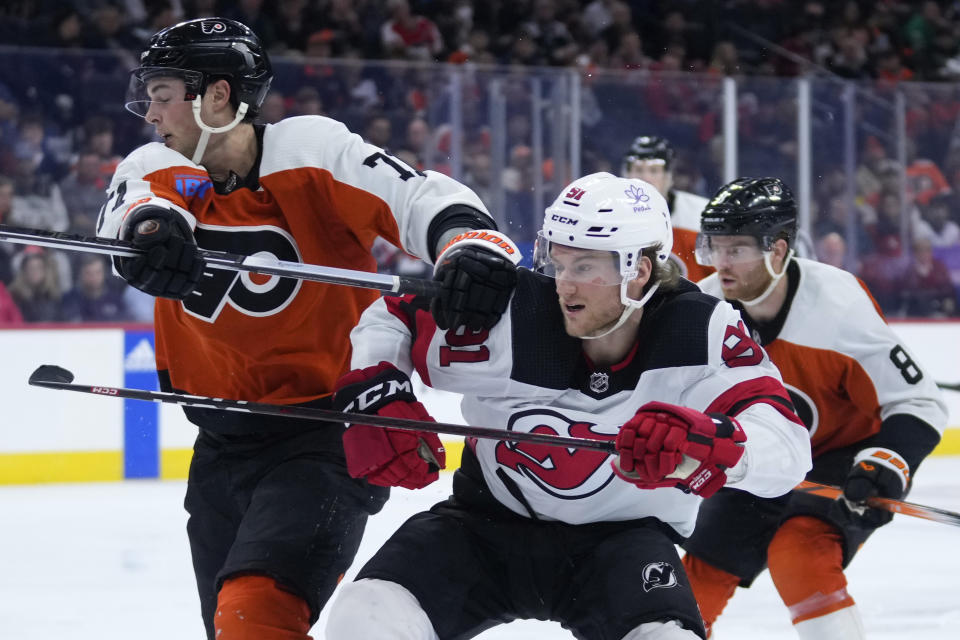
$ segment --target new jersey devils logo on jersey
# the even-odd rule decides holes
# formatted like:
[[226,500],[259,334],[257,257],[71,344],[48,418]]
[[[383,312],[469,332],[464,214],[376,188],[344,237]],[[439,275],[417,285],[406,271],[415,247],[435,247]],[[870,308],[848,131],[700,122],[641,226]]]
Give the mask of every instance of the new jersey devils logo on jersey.
[[[572,449],[527,442],[499,442],[496,447],[496,459],[499,464],[512,470],[521,473],[550,495],[562,499],[580,499],[598,492],[612,480],[613,472],[607,463],[608,453],[583,449]],[[508,430],[584,438],[614,440],[616,435],[593,432],[594,424],[573,421],[560,413],[544,409],[538,409],[514,414],[508,424]]]
[[[207,267],[194,293],[183,301],[183,306],[188,313],[209,322],[215,322],[226,304],[246,315],[259,317],[272,315],[282,310],[293,300],[301,285],[301,280],[225,270]],[[300,262],[300,255],[292,237],[285,231],[275,226],[233,227],[198,224],[195,230],[195,237],[199,246],[207,249],[249,256],[270,256],[282,260]]]

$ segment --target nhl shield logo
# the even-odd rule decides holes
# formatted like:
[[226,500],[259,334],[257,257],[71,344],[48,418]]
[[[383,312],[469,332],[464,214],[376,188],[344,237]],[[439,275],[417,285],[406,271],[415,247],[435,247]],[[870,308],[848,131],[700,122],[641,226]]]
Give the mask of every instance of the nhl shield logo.
[[595,393],[605,393],[609,388],[609,374],[601,372],[591,373],[589,384],[589,388]]
[[646,565],[641,572],[643,582],[642,587],[644,592],[648,592],[656,588],[667,588],[676,586],[678,582],[674,568],[668,562],[654,562]]
[[226,30],[226,26],[222,22],[212,21],[205,21],[200,24],[203,33],[208,34],[215,34],[224,33]]

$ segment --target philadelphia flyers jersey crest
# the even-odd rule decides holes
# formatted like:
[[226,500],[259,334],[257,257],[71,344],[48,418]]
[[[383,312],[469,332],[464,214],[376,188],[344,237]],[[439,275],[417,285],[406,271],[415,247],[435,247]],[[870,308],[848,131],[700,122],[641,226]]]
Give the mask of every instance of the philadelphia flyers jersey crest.
[[[205,169],[158,142],[134,150],[117,168],[98,226],[99,236],[124,237],[126,219],[141,206],[154,205],[175,210],[193,227],[198,247],[245,255],[269,255],[284,260],[376,272],[376,264],[369,250],[378,235],[415,256],[429,260],[428,228],[435,215],[450,205],[465,204],[485,213],[485,207],[471,190],[441,174],[416,171],[351,133],[341,123],[321,116],[293,117],[263,128],[257,182],[250,188],[216,189]],[[343,338],[378,294],[370,290],[207,268],[194,294],[184,301],[157,299],[155,315],[158,369],[168,374],[172,387],[201,395],[278,403],[306,402],[330,393],[349,363],[350,347]]]
[[[942,434],[947,418],[946,407],[935,383],[884,320],[864,284],[848,272],[811,260],[795,258],[787,268],[792,295],[787,301],[789,308],[781,319],[782,325],[754,330],[755,334],[780,370],[797,412],[808,428],[815,456],[865,439],[879,432],[883,418],[899,413],[914,415]],[[704,291],[718,296],[722,295],[717,275],[711,275],[698,284]]]
[[[806,432],[793,412],[778,372],[762,349],[742,329],[742,321],[731,305],[701,293],[684,280],[677,291],[655,295],[644,309],[636,343],[622,363],[597,369],[582,354],[581,341],[566,334],[552,280],[522,268],[509,311],[493,329],[475,332],[443,331],[435,326],[425,300],[409,296],[380,299],[366,310],[352,335],[354,369],[387,360],[405,371],[416,370],[426,385],[463,394],[461,410],[469,425],[610,441],[643,403],[655,400],[736,416],[748,434],[748,464],[730,470],[731,486],[766,496],[785,494],[809,467],[810,455]],[[471,480],[485,484],[495,499],[519,515],[575,523],[657,517],[683,537],[691,533],[701,498],[672,488],[643,491],[614,475],[606,452],[476,438],[467,440],[460,474],[479,474]]]

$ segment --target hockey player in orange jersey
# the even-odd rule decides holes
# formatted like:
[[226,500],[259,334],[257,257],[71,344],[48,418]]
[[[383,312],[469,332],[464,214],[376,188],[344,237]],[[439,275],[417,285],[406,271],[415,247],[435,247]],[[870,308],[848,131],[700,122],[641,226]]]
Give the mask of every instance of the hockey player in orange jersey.
[[667,140],[658,136],[644,135],[635,138],[630,147],[624,155],[621,170],[621,177],[641,179],[653,185],[666,199],[671,213],[674,241],[672,258],[678,262],[685,277],[695,282],[709,275],[714,269],[697,263],[695,256],[695,244],[699,226],[699,217],[708,200],[701,196],[673,188],[673,173],[675,158],[675,151]]
[[707,627],[711,627],[738,586],[746,587],[767,567],[801,640],[857,640],[865,638],[862,623],[843,571],[870,533],[890,520],[893,514],[863,507],[865,498],[876,495],[898,499],[907,494],[918,466],[938,442],[946,421],[946,408],[933,381],[885,322],[864,284],[848,272],[820,263],[793,257],[798,212],[790,190],[778,178],[741,178],[722,187],[702,213],[697,259],[718,271],[698,284],[706,292],[726,299],[739,309],[752,334],[778,366],[797,411],[809,429],[814,463],[809,480],[843,486],[844,499],[834,502],[798,493],[770,499],[724,489],[702,504],[694,534],[686,541],[684,562]]
[[[130,284],[157,297],[155,316],[157,365],[162,389],[241,400],[329,407],[334,382],[350,367],[349,331],[378,294],[367,290],[274,277],[252,276],[205,267],[196,247],[242,254],[268,254],[280,259],[375,271],[371,247],[378,235],[435,266],[435,277],[443,286],[431,309],[439,325],[490,329],[504,310],[515,281],[518,252],[504,235],[493,244],[460,232],[494,227],[493,221],[474,192],[442,174],[417,171],[328,118],[307,115],[264,126],[253,121],[272,83],[271,65],[255,33],[237,21],[205,17],[172,26],[154,35],[132,76],[127,108],[151,124],[162,141],[139,147],[119,164],[98,223],[99,235],[124,239],[145,250],[143,256],[117,260],[116,269]],[[188,418],[199,427],[187,489],[188,531],[207,637],[222,640],[303,640],[357,550],[368,515],[379,511],[389,490],[349,476],[346,471],[342,424],[279,419],[202,409],[186,409]],[[389,454],[407,438],[425,441],[439,467],[444,459],[437,436],[410,434],[395,439],[367,442],[374,452]],[[437,471],[421,460],[408,484],[422,487]]]

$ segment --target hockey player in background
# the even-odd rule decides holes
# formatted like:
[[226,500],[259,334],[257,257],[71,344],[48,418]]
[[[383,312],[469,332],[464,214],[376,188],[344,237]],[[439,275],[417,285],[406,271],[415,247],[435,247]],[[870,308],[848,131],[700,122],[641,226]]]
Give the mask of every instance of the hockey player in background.
[[[447,242],[464,230],[490,228],[495,224],[474,192],[442,174],[417,171],[351,133],[339,122],[319,116],[294,117],[269,126],[253,123],[273,78],[270,63],[256,35],[242,24],[214,17],[184,22],[156,33],[133,74],[128,108],[154,126],[162,141],[135,149],[118,167],[97,227],[99,235],[124,239],[145,250],[143,257],[120,259],[116,268],[131,285],[157,297],[155,315],[157,366],[162,389],[240,400],[328,407],[334,383],[349,367],[349,332],[377,294],[368,290],[205,268],[196,247],[242,254],[270,254],[280,259],[376,271],[370,249],[377,235],[429,262],[438,257],[435,275],[444,287],[432,310],[439,325],[490,329],[505,308],[516,277],[517,252],[502,234],[501,246]],[[218,640],[304,638],[357,550],[368,514],[379,511],[389,491],[346,474],[341,425],[193,408],[185,413],[199,428],[187,489],[188,531],[207,637]]]
[[766,566],[802,640],[857,640],[866,637],[843,571],[870,533],[892,519],[891,513],[863,507],[865,498],[878,495],[900,500],[907,493],[918,466],[938,442],[946,421],[946,408],[934,383],[886,324],[869,293],[855,276],[829,265],[793,257],[798,210],[789,189],[777,178],[741,178],[721,187],[702,214],[697,258],[718,271],[699,283],[705,292],[724,298],[740,311],[751,333],[778,366],[798,413],[809,429],[814,461],[809,480],[843,486],[844,500],[833,502],[799,493],[770,498],[724,489],[702,504],[695,532],[686,543],[685,566],[709,630],[738,586],[747,587]]
[[[412,392],[408,375],[414,369],[429,386],[464,394],[461,409],[468,424],[614,441],[620,456],[526,443],[469,439],[453,482],[453,497],[408,520],[334,600],[326,632],[328,640],[468,638],[498,624],[521,618],[555,620],[583,639],[676,640],[704,637],[702,621],[673,544],[691,533],[700,500],[725,484],[767,497],[781,495],[801,480],[811,461],[807,436],[767,355],[750,338],[733,308],[680,278],[669,256],[672,239],[666,201],[646,182],[597,173],[574,181],[546,211],[535,254],[537,273],[522,269],[509,309],[493,329],[470,332],[438,329],[427,310],[427,301],[413,296],[380,299],[365,311],[352,335],[354,369],[338,383],[335,406],[384,415],[432,420]],[[432,480],[437,475],[417,450],[428,435],[352,424],[345,435],[348,468],[353,475],[401,485]]]
[[682,265],[682,275],[695,282],[710,274],[712,269],[696,262],[695,246],[699,225],[700,215],[708,200],[701,196],[673,188],[673,174],[675,151],[667,140],[661,137],[644,135],[636,137],[622,159],[621,177],[641,179],[653,185],[667,201],[671,214],[674,239],[673,259]]

